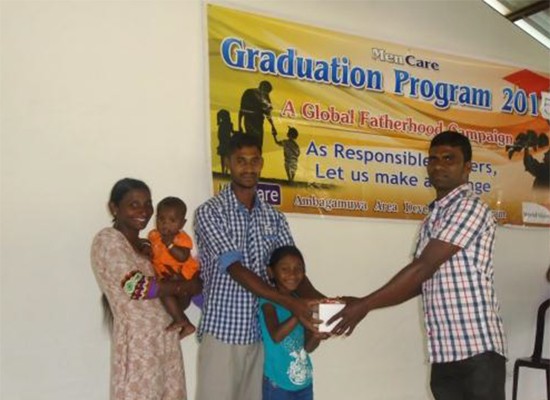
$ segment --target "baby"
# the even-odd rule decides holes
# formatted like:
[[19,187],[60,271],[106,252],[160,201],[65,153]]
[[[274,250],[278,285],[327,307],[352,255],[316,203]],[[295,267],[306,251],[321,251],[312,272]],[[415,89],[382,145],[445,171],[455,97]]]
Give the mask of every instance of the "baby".
[[176,197],[166,197],[158,203],[156,217],[156,229],[149,233],[149,240],[151,244],[152,260],[157,276],[163,279],[176,279],[195,280],[197,284],[192,286],[198,288],[178,297],[164,297],[160,299],[173,321],[169,328],[180,329],[180,337],[182,338],[195,332],[195,328],[183,311],[189,306],[192,296],[199,293],[202,288],[198,272],[199,264],[190,254],[193,245],[191,237],[182,230],[186,222],[187,207],[183,201]]

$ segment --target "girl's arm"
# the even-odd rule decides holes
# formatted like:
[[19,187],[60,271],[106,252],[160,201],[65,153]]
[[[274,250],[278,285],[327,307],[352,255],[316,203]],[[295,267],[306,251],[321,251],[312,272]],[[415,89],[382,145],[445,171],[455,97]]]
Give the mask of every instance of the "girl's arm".
[[306,352],[311,353],[319,346],[320,342],[321,339],[315,335],[312,331],[306,330],[305,333],[305,341],[304,348]]
[[271,304],[267,303],[262,305],[262,312],[266,323],[267,329],[272,339],[276,343],[281,342],[285,337],[289,335],[292,330],[297,326],[299,322],[298,318],[293,315],[284,321],[280,323],[278,319],[275,307]]
[[308,353],[312,353],[319,345],[321,341],[326,339],[330,337],[330,333],[315,332],[311,332],[313,331],[306,330],[305,333],[305,341],[304,348]]

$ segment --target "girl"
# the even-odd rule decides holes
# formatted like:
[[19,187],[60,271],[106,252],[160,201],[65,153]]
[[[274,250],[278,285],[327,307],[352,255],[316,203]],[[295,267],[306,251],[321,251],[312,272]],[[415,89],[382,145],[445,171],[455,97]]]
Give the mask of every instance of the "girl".
[[190,287],[193,282],[195,287],[183,296],[179,297],[172,296],[160,298],[164,307],[173,320],[173,324],[181,326],[180,333],[181,339],[195,332],[195,327],[189,320],[184,312],[191,302],[191,296],[199,294],[202,289],[202,285],[199,275],[199,265],[196,259],[190,255],[193,245],[191,237],[183,230],[186,221],[187,206],[179,197],[166,197],[157,204],[156,228],[149,233],[148,237],[151,244],[152,260],[157,278],[164,279],[178,279],[188,281]]
[[[308,354],[317,348],[321,339],[327,338],[328,334],[313,333],[305,330],[296,317],[286,309],[277,304],[264,299],[260,299],[260,319],[265,353],[263,391],[263,400],[313,400],[312,371],[312,364]],[[305,276],[305,268],[303,256],[295,246],[284,246],[278,248],[273,252],[267,269],[268,275],[274,282],[277,290],[284,294],[295,296],[295,291]]]

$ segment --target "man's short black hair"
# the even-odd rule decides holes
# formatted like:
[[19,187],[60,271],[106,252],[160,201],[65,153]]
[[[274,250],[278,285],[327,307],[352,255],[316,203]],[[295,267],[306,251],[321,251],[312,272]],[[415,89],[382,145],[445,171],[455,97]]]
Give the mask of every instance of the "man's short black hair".
[[229,142],[227,155],[229,157],[237,150],[241,149],[245,147],[255,147],[261,152],[261,147],[258,138],[254,135],[243,133],[235,133],[231,138]]
[[469,139],[465,136],[455,131],[448,130],[440,133],[433,138],[430,144],[430,150],[432,147],[445,145],[453,147],[460,147],[463,154],[464,160],[466,162],[471,161],[472,157],[472,148]]

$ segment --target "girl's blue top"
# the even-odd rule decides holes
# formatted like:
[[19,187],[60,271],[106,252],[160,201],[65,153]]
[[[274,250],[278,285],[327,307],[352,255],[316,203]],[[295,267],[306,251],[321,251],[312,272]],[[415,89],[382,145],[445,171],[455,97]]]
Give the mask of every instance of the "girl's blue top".
[[262,308],[264,304],[271,304],[275,308],[279,322],[283,322],[292,316],[291,312],[281,306],[266,299],[260,298],[259,302],[260,306],[260,324],[264,347],[265,358],[264,363],[264,375],[274,383],[285,390],[294,391],[302,389],[312,384],[312,364],[309,355],[304,349],[305,337],[305,331],[303,326],[299,323],[280,343],[275,343],[270,336],[263,313]]

